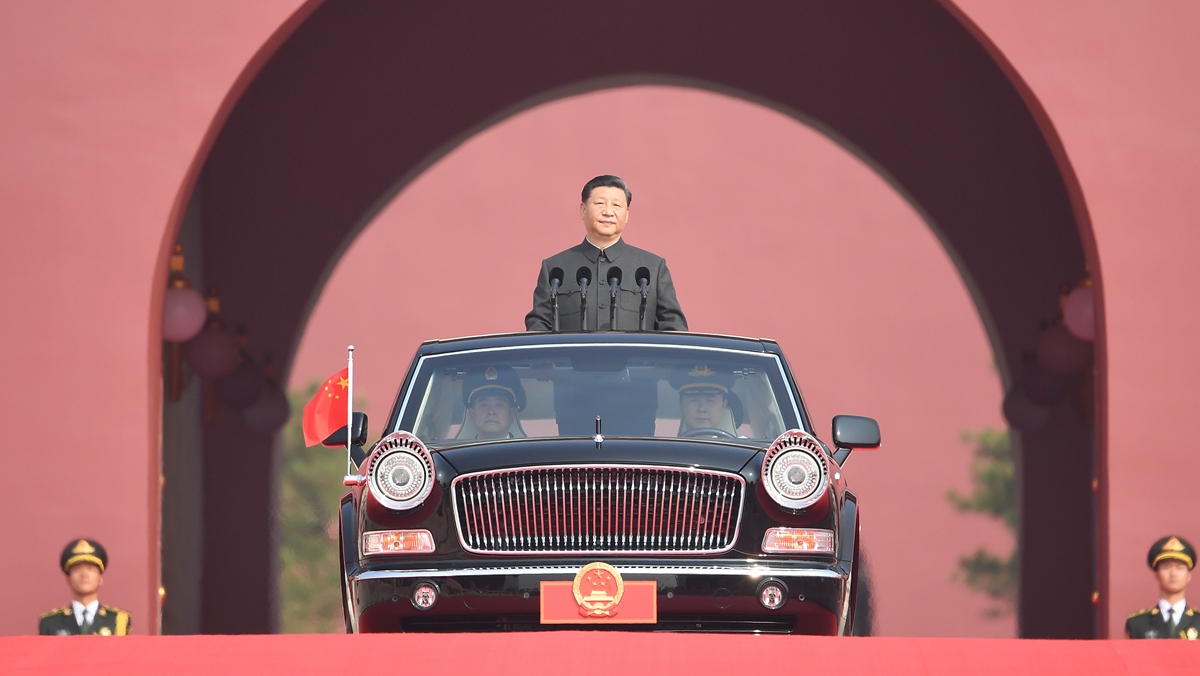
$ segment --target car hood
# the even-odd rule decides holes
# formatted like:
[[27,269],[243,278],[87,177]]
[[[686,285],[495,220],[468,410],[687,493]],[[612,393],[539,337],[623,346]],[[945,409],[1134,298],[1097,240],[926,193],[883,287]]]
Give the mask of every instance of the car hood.
[[616,463],[691,467],[732,472],[739,472],[763,447],[758,445],[674,439],[606,438],[599,446],[591,438],[577,439],[554,438],[509,440],[437,449],[437,453],[460,474],[514,467],[531,466]]

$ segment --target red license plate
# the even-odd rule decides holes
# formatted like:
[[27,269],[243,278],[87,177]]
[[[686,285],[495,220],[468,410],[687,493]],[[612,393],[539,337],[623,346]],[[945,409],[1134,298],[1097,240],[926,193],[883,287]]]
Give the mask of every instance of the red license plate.
[[540,622],[546,624],[652,624],[657,622],[657,583],[653,581],[623,581],[618,600],[615,594],[596,598],[595,594],[580,597],[576,595],[575,583],[568,581],[542,581],[540,585],[541,601]]

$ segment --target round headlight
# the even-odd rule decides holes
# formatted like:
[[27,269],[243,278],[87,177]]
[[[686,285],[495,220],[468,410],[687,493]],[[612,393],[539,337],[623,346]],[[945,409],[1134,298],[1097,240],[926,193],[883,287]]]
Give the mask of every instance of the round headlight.
[[381,493],[398,502],[408,501],[420,493],[425,484],[425,478],[422,463],[418,457],[408,452],[400,451],[386,455],[382,458],[377,466],[377,483]]
[[369,470],[372,492],[380,503],[393,510],[407,510],[420,506],[429,495],[433,486],[433,463],[428,451],[416,437],[406,432],[398,432],[387,437],[378,443],[385,451],[373,461]]
[[798,450],[783,453],[777,456],[770,469],[770,480],[778,492],[785,497],[794,500],[802,500],[812,495],[820,484],[821,473],[817,459],[807,452]]
[[820,444],[811,435],[799,430],[793,430],[785,433],[770,446],[763,461],[762,480],[767,493],[781,506],[792,509],[804,509],[817,502],[828,484],[828,470],[822,456]]

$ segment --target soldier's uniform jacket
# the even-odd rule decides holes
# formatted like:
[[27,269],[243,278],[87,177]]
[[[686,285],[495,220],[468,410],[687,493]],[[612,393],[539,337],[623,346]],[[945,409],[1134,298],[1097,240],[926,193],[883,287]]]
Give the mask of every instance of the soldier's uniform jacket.
[[[581,324],[580,285],[577,281],[577,270],[586,266],[592,274],[588,285],[588,330],[609,329],[636,331],[639,327],[640,289],[636,279],[636,271],[643,266],[649,270],[649,279],[645,323],[646,330],[687,330],[687,323],[677,300],[670,273],[664,259],[648,251],[626,244],[622,239],[602,251],[585,239],[582,243],[543,261],[533,297],[533,308],[525,317],[527,331],[548,331],[553,329],[550,290],[550,271],[557,267],[563,269],[564,277],[558,293],[560,329],[564,331],[578,331]],[[611,267],[618,267],[622,272],[617,298],[615,327],[610,326],[611,290],[608,281]]]
[[77,622],[71,604],[44,614],[40,616],[39,627],[39,635],[73,635],[90,634],[106,636],[115,635],[127,635],[131,627],[129,612],[112,607],[100,605],[96,611],[90,627],[81,627]]
[[1125,629],[1128,638],[1140,639],[1177,638],[1192,640],[1200,639],[1200,614],[1193,608],[1187,608],[1178,622],[1173,633],[1169,632],[1166,621],[1158,607],[1152,607],[1132,614],[1127,618]]

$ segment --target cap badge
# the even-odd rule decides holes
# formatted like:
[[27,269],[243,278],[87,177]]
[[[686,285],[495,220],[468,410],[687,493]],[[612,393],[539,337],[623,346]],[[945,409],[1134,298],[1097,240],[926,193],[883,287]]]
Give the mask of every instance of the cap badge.
[[611,617],[617,614],[616,607],[624,594],[624,582],[619,572],[611,565],[601,562],[595,562],[582,567],[574,578],[572,591],[579,606],[579,615],[590,618]]
[[1178,539],[1177,537],[1171,537],[1162,547],[1162,551],[1170,551],[1179,552],[1184,551],[1185,547]]
[[688,374],[689,376],[698,377],[708,377],[715,376],[717,373],[706,365],[696,365]]
[[96,551],[94,547],[89,544],[86,540],[80,539],[71,551],[72,554],[92,554]]
[[485,372],[485,379],[489,381],[494,381],[498,379],[498,370],[493,366],[488,368]]

